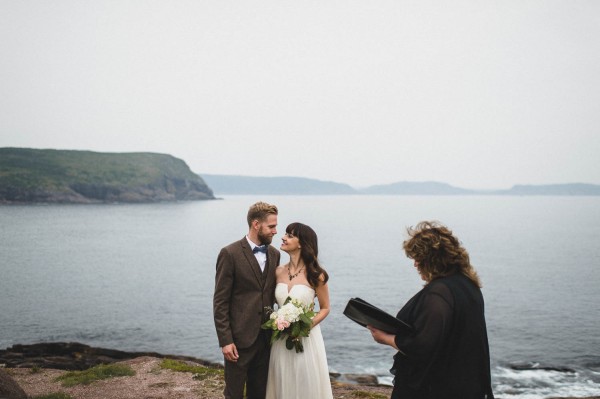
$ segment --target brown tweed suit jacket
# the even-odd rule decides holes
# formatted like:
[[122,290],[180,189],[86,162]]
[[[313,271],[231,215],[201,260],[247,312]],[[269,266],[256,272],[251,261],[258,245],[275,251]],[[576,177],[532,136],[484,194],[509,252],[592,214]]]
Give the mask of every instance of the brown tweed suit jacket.
[[239,348],[248,348],[255,342],[261,329],[261,324],[269,318],[264,307],[272,307],[275,301],[274,297],[275,283],[275,270],[280,261],[280,252],[272,246],[268,246],[266,266],[262,273],[259,265],[245,236],[240,240],[233,243],[223,248],[218,255],[216,267],[215,288],[213,300],[213,309],[215,325],[220,347],[233,343]]

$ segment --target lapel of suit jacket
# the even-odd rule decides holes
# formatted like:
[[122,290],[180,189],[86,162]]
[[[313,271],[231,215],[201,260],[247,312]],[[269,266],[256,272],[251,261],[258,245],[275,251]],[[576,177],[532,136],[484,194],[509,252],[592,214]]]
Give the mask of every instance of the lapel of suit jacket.
[[271,273],[271,270],[276,270],[274,269],[278,266],[276,263],[276,252],[272,250],[271,246],[268,246],[267,257],[267,261],[266,261],[264,274],[267,276]]
[[259,264],[245,236],[241,241],[242,251],[248,262],[252,271],[256,278],[260,286],[263,287],[264,285],[264,281],[262,278],[262,272]]

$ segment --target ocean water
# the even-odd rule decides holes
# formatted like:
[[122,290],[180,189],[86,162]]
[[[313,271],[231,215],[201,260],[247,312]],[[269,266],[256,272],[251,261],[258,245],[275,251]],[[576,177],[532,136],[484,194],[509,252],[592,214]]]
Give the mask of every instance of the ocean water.
[[212,319],[212,298],[216,257],[221,247],[244,236],[247,231],[245,216],[248,206],[259,199],[279,205],[279,232],[273,243],[278,244],[287,224],[298,220],[312,226],[319,235],[320,259],[330,275],[331,314],[322,325],[331,371],[346,373],[372,373],[389,384],[393,350],[373,342],[368,331],[345,318],[342,312],[349,298],[358,296],[394,314],[423,284],[401,248],[408,227],[422,220],[439,220],[448,225],[464,243],[483,282],[492,364],[493,392],[501,398],[534,398],[600,395],[600,244],[600,197],[398,196],[233,196],[215,201],[135,205],[117,204],[103,205],[0,206],[0,347],[47,341],[76,341],[95,346],[134,351],[153,351],[194,356],[213,361],[221,361]]

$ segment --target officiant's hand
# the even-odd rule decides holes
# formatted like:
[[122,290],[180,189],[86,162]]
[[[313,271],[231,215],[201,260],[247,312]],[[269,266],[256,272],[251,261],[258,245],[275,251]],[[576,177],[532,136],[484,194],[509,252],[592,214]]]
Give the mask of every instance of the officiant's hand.
[[237,349],[237,348],[233,342],[232,344],[226,345],[222,347],[222,352],[224,356],[225,360],[232,361],[230,362],[235,362],[239,359],[239,355]]
[[387,333],[381,330],[375,328],[369,325],[367,327],[370,331],[374,340],[379,343],[382,344],[391,346],[396,349],[398,349],[395,342],[395,335]]

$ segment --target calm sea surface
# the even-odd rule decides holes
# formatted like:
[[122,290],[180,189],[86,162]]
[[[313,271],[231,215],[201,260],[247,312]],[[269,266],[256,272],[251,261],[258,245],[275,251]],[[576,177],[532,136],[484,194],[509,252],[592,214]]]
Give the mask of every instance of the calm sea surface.
[[[247,231],[245,216],[248,206],[259,199],[279,205],[279,232],[274,241],[278,245],[286,225],[297,220],[312,226],[318,233],[322,263],[330,274],[331,314],[322,325],[331,370],[344,373],[373,373],[389,383],[393,350],[373,343],[368,331],[345,318],[342,312],[349,298],[358,296],[394,314],[423,284],[401,249],[406,227],[427,219],[437,219],[451,227],[470,252],[471,258],[483,281],[495,393],[502,398],[533,398],[600,395],[600,197],[385,196],[234,196],[216,201],[139,205],[0,206],[0,349],[16,344],[49,341],[73,341],[114,349],[183,354],[220,362],[221,358],[212,320],[212,298],[216,257],[221,247],[244,236]],[[515,370],[515,364],[537,366],[532,370]]]

